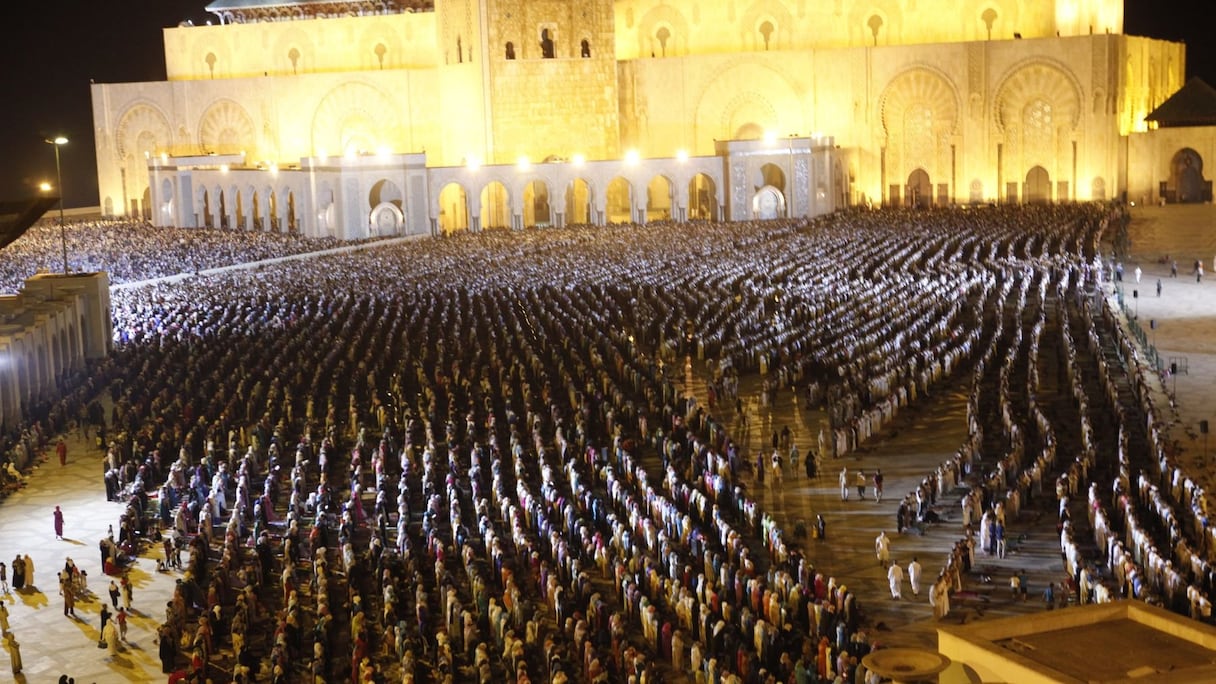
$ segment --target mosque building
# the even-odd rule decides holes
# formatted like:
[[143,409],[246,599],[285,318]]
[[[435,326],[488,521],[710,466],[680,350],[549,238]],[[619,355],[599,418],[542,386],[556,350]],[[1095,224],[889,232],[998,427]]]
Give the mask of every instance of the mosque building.
[[213,23],[164,29],[166,81],[92,85],[102,213],[144,216],[156,225],[207,226],[351,238],[585,223],[814,216],[848,206],[932,206],[1006,202],[1082,201],[1127,196],[1146,200],[1212,197],[1201,159],[1215,143],[1186,148],[1188,135],[1155,136],[1147,116],[1184,86],[1184,44],[1123,34],[1123,0],[213,0]]

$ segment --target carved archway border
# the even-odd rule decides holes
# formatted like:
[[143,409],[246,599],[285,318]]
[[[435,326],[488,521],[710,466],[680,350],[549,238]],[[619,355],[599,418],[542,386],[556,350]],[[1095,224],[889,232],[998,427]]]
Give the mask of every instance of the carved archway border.
[[[1070,131],[1076,131],[1080,125],[1080,118],[1083,113],[1084,89],[1075,74],[1063,63],[1050,58],[1036,57],[1021,61],[1011,66],[1004,74],[993,91],[995,95],[992,101],[993,123],[997,131],[1003,135],[1006,130],[1006,123],[1001,115],[1005,108],[1003,104],[1008,94],[1008,90],[1016,78],[1030,69],[1039,68],[1049,69],[1059,74],[1070,87],[1074,105],[1069,125]],[[1061,103],[1053,101],[1053,106]]]

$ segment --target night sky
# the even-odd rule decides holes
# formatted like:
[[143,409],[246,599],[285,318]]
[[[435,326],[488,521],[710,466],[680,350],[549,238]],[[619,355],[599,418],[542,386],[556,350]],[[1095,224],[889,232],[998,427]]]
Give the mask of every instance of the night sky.
[[[41,21],[11,21],[5,40],[0,41],[0,63],[6,66],[0,89],[0,199],[34,195],[41,181],[55,182],[54,151],[42,140],[64,134],[71,142],[61,150],[66,206],[93,206],[98,203],[89,80],[102,83],[164,80],[162,29],[189,19],[201,24],[210,17],[203,9],[210,0],[123,0],[119,2],[98,2],[91,0],[55,2],[54,16]],[[1125,0],[1125,32],[1129,34],[1187,42],[1187,77],[1198,76],[1216,86],[1216,51],[1206,15],[1211,9],[1211,0]]]

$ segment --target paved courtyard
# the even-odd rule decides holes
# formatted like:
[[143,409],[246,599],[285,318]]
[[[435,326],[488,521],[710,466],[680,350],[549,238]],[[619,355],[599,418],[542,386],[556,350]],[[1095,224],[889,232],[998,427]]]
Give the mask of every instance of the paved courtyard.
[[[874,558],[874,538],[881,529],[893,537],[892,558],[905,566],[915,555],[924,567],[926,581],[937,576],[952,543],[961,536],[957,513],[920,534],[895,535],[895,515],[900,498],[954,452],[965,437],[965,405],[971,374],[964,373],[935,390],[931,397],[905,412],[857,453],[836,461],[826,459],[818,478],[809,481],[801,472],[787,472],[783,486],[758,488],[760,501],[791,531],[798,521],[813,521],[817,513],[826,519],[827,539],[802,541],[817,569],[856,590],[871,625],[870,639],[887,645],[935,647],[935,624],[926,594],[890,600],[885,573]],[[156,572],[157,548],[131,567],[135,609],[124,653],[112,661],[97,646],[100,602],[96,599],[77,602],[77,619],[65,617],[54,574],[69,556],[88,573],[91,591],[108,601],[97,544],[121,513],[119,504],[106,502],[99,451],[79,435],[68,435],[69,462],[44,461],[29,475],[28,486],[0,503],[0,559],[10,565],[14,554],[30,554],[36,569],[34,588],[3,596],[25,665],[17,682],[52,683],[65,673],[81,682],[163,681],[154,636],[177,575]],[[1133,209],[1131,262],[1124,267],[1129,281],[1137,263],[1141,266],[1140,297],[1126,300],[1141,322],[1158,321],[1150,336],[1164,357],[1175,357],[1188,371],[1166,381],[1161,389],[1178,394],[1178,409],[1173,430],[1198,480],[1211,490],[1216,482],[1216,459],[1205,456],[1208,448],[1198,430],[1199,419],[1216,420],[1216,391],[1210,387],[1216,372],[1216,268],[1199,284],[1190,273],[1194,259],[1204,259],[1205,267],[1216,266],[1216,208],[1204,206]],[[1054,523],[1050,516],[1040,522],[1032,510],[1010,529],[1022,539],[1005,559],[981,559],[982,571],[972,576],[947,620],[964,621],[1041,611],[1040,590],[1062,573]],[[760,383],[754,378],[743,381],[749,428],[735,420],[732,428],[753,452],[767,444],[773,432],[788,426],[800,447],[814,444],[821,413],[801,406],[791,393],[781,393],[774,404],[763,408],[757,398]],[[884,470],[887,496],[880,504],[871,498],[841,502],[835,478],[841,467]],[[1026,570],[1032,599],[1023,603],[1008,596],[1008,578],[1015,570]],[[694,363],[686,387],[705,400],[704,370]],[[58,504],[67,516],[65,540],[54,539],[51,513]],[[1165,255],[1178,259],[1179,277],[1171,279]],[[945,510],[957,510],[957,494],[941,503]],[[0,650],[0,672],[8,673],[8,655]],[[1156,280],[1162,280],[1162,295],[1156,297]]]

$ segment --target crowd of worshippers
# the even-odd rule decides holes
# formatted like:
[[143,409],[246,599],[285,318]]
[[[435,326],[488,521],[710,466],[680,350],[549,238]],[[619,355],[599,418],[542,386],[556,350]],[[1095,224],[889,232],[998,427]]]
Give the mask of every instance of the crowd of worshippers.
[[[1111,268],[1097,260],[1068,267],[1040,268],[1001,294],[1012,330],[998,330],[977,363],[968,407],[969,437],[952,461],[944,462],[937,472],[970,472],[976,456],[996,443],[995,459],[960,501],[966,536],[957,542],[938,581],[957,591],[962,576],[975,566],[977,553],[1001,558],[1020,541],[1006,538],[1006,523],[1019,517],[1026,503],[1046,495],[1056,497],[1063,573],[1042,589],[1047,606],[1109,602],[1121,598],[1144,600],[1206,622],[1212,619],[1210,596],[1215,582],[1210,552],[1214,548],[1204,489],[1184,473],[1165,431],[1151,387],[1156,373],[1118,322],[1115,306],[1109,299],[1092,297]],[[1049,298],[1058,304],[1057,337],[1045,342],[1058,351],[1056,376],[1075,413],[1044,410],[1040,374],[1052,368],[1040,362],[1040,347],[1048,321],[1046,306]],[[1024,600],[1028,594],[1024,574],[1016,574],[1010,584]],[[1062,439],[1075,446],[1069,462],[1056,459]],[[1093,537],[1093,551],[1086,555],[1076,536],[1086,530]],[[1098,463],[1118,464],[1104,476],[1097,473]],[[929,597],[949,600],[948,592],[934,590]],[[1011,380],[1021,372],[1026,379],[1020,386]],[[1122,383],[1129,389],[1130,401],[1118,390]],[[1072,518],[1077,511],[1085,511],[1080,522]],[[1111,427],[1099,434],[1094,424]],[[1079,360],[1084,355],[1093,360],[1092,366]],[[909,511],[922,509],[907,501]]]
[[[294,681],[305,671],[314,681],[393,680],[652,681],[669,666],[707,681],[852,680],[869,645],[859,596],[820,571],[750,495],[726,425],[677,389],[676,359],[702,356],[741,373],[765,372],[776,388],[817,393],[833,418],[820,440],[825,455],[850,451],[964,360],[1004,353],[974,303],[1028,295],[1027,271],[1052,274],[1085,267],[1107,216],[1099,207],[1071,206],[955,212],[844,214],[817,221],[629,226],[485,234],[424,242],[114,293],[116,354],[90,369],[88,391],[110,390],[115,406],[106,438],[117,496],[126,503],[112,561],[120,563],[164,530],[166,569],[183,569],[162,627],[161,664],[201,678],[232,671],[234,681]],[[966,453],[926,479],[924,497],[970,473]],[[50,423],[89,409],[82,389],[45,411]],[[942,571],[934,607],[944,616],[959,574]]]
[[17,292],[28,277],[38,272],[60,272],[63,267],[65,242],[70,272],[106,271],[112,284],[126,283],[319,250],[350,243],[330,238],[304,238],[297,235],[262,231],[239,231],[193,228],[157,228],[144,220],[120,218],[68,219],[62,234],[57,219],[44,219],[34,224],[19,238],[3,249],[4,258],[0,262],[0,292]]

